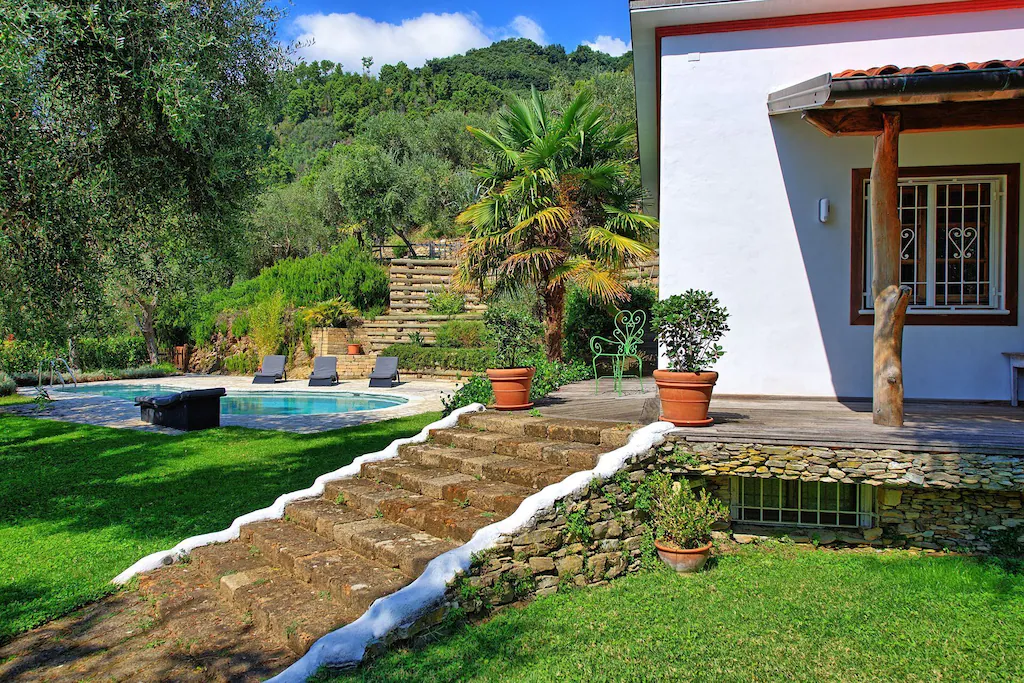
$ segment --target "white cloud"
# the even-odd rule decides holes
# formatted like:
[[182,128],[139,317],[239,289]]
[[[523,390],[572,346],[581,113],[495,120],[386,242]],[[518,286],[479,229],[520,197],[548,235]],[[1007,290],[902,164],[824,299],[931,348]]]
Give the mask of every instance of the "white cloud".
[[546,34],[538,23],[526,16],[518,16],[506,27],[491,29],[484,28],[475,14],[453,13],[425,13],[397,24],[381,22],[354,13],[302,14],[295,18],[294,27],[298,43],[312,43],[298,51],[307,60],[328,59],[342,64],[346,70],[361,71],[361,59],[366,56],[374,57],[373,73],[377,72],[381,65],[403,61],[411,67],[422,66],[427,60],[462,53],[470,49],[484,47],[497,40],[508,37],[526,37],[540,44],[547,44]]
[[540,45],[544,45],[548,44],[548,40],[544,30],[537,22],[528,17],[520,15],[514,18],[511,24],[511,29],[520,37],[529,39]]
[[600,35],[593,41],[584,41],[584,44],[595,50],[606,53],[613,56],[619,56],[632,49],[632,44],[619,39],[606,35]]

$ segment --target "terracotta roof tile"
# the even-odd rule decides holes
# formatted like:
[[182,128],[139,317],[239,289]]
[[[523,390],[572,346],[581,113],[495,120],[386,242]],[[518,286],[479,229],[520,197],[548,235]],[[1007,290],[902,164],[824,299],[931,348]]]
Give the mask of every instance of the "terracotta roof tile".
[[899,67],[895,65],[888,65],[870,68],[865,70],[849,69],[833,75],[834,79],[873,76],[909,75],[923,73],[937,73],[1002,68],[1017,68],[1024,67],[1024,58],[1015,60],[993,60],[982,62],[956,63],[931,65],[924,65],[912,67]]

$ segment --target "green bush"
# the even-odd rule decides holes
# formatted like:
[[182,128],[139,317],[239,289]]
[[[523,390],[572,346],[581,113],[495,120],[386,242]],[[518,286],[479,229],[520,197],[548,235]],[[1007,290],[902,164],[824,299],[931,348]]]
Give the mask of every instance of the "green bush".
[[670,370],[699,373],[710,369],[725,352],[722,346],[717,343],[730,328],[727,323],[728,312],[710,292],[691,289],[680,295],[675,295],[655,303],[653,310],[653,325],[661,342],[664,346]]
[[224,367],[229,373],[239,375],[253,375],[259,367],[261,359],[255,351],[247,351],[227,357],[224,362]]
[[82,338],[73,344],[76,365],[83,370],[89,370],[105,368],[131,368],[149,364],[149,358],[144,339],[139,336],[119,336],[100,339]]
[[712,541],[712,524],[729,518],[729,508],[724,502],[709,495],[706,489],[701,489],[700,494],[695,495],[686,481],[675,481],[668,473],[656,472],[647,477],[643,484],[646,490],[638,494],[649,506],[649,512],[654,522],[656,539],[676,546],[680,549],[699,549]]
[[55,355],[48,345],[39,343],[9,340],[11,341],[0,341],[0,369],[11,375],[19,373],[36,372],[40,361]]
[[380,356],[394,356],[399,358],[399,369],[411,371],[431,370],[436,368],[472,372],[483,372],[489,367],[493,367],[493,352],[489,349],[468,349],[427,347],[410,344],[395,344],[380,352]]
[[464,295],[458,292],[449,290],[440,290],[440,291],[428,293],[426,297],[430,312],[437,315],[444,315],[449,317],[463,313],[466,309],[466,300]]
[[487,343],[496,350],[495,357],[496,368],[508,368],[525,367],[525,359],[539,348],[543,328],[540,322],[519,307],[511,305],[496,304],[490,306],[484,315]]
[[473,320],[450,320],[439,326],[435,332],[435,345],[442,348],[480,348],[484,346],[485,327],[481,321]]
[[591,300],[587,293],[577,287],[571,287],[567,293],[564,322],[564,356],[588,363],[592,362],[593,356],[590,347],[590,339],[595,336],[611,338],[614,328],[614,319],[619,310],[644,310],[648,318],[648,330],[651,324],[652,308],[658,297],[656,290],[648,287],[631,285],[626,287],[631,299],[619,306],[598,303]]
[[284,295],[280,292],[276,292],[253,307],[250,312],[250,330],[252,339],[256,346],[257,352],[262,356],[277,354],[284,345],[286,340],[285,311]]
[[447,416],[458,409],[476,403],[487,405],[493,403],[494,397],[490,382],[486,376],[475,375],[460,386],[456,391],[449,395],[443,395],[441,400],[443,407],[442,415]]
[[241,338],[249,334],[250,328],[250,316],[248,312],[241,312],[235,316],[232,320],[230,328],[231,334],[236,338]]
[[17,386],[13,378],[3,372],[0,372],[0,397],[13,395],[17,391]]
[[264,269],[257,277],[237,282],[229,288],[218,289],[205,296],[199,305],[192,324],[191,333],[193,341],[198,344],[207,344],[217,327],[218,318],[224,311],[242,311],[247,310],[280,292],[287,307],[302,307],[341,297],[361,311],[386,305],[388,300],[389,280],[387,271],[360,248],[354,239],[333,247],[330,252],[301,259],[286,259]]
[[[103,338],[82,338],[75,340],[72,346],[75,355],[74,364],[79,370],[94,370],[104,368],[127,368],[148,365],[149,359],[144,340],[138,336],[123,335]],[[40,361],[48,361],[58,355],[67,358],[67,348],[54,346],[49,344],[24,341],[1,341],[0,346],[0,369],[12,375],[20,373],[37,373]]]

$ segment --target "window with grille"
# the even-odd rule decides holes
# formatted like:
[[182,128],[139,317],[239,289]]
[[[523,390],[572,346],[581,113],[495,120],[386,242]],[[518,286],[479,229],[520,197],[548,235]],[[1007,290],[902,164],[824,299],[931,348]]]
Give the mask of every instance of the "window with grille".
[[874,493],[871,486],[833,482],[808,482],[767,478],[755,478],[733,477],[731,482],[732,490],[732,517],[734,521],[759,524],[830,527],[869,527],[873,525]]
[[[908,323],[924,316],[926,324],[941,324],[953,317],[984,316],[976,321],[986,324],[1016,324],[1016,287],[1019,166],[1001,167],[962,167],[958,169],[901,169],[898,203],[901,222],[901,283],[911,288]],[[855,171],[854,249],[855,285],[854,322],[869,322],[873,309],[871,286],[872,265],[869,169]]]

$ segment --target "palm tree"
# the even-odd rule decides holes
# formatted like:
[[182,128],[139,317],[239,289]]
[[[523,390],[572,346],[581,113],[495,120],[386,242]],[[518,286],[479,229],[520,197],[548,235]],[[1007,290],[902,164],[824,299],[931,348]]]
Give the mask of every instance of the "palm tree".
[[648,243],[658,229],[657,219],[640,213],[642,194],[633,165],[633,133],[629,126],[610,126],[605,109],[595,105],[589,92],[583,91],[560,115],[550,112],[535,89],[529,99],[518,99],[498,116],[496,134],[469,127],[469,131],[489,149],[491,162],[474,170],[482,185],[483,197],[460,214],[456,222],[470,227],[465,245],[459,255],[456,278],[464,287],[481,286],[490,280],[497,288],[534,287],[544,305],[546,353],[550,360],[561,359],[565,292],[569,282],[582,287],[592,298],[609,303],[629,300],[622,282],[622,269],[653,254]]

